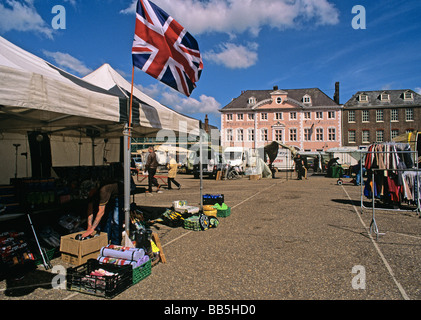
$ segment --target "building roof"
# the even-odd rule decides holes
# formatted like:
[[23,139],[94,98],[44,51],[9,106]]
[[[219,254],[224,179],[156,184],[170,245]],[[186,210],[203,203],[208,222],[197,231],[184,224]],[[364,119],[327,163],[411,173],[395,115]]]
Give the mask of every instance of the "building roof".
[[[387,90],[365,91],[359,91],[356,93],[344,104],[344,108],[359,108],[363,107],[367,108],[378,107],[390,107],[421,106],[421,95],[409,89],[402,89],[400,90]],[[404,93],[412,93],[413,99],[404,99]],[[389,95],[389,100],[381,100],[381,94],[385,94]],[[360,101],[360,95],[366,95],[368,99],[366,102]]]
[[[256,105],[260,103],[265,104],[264,102],[269,103],[271,102],[271,93],[278,91],[278,92],[282,91],[288,94],[288,99],[303,104],[303,97],[308,94],[311,98],[311,107],[341,107],[337,103],[318,88],[298,89],[287,89],[278,90],[275,88],[271,90],[249,90],[243,91],[239,97],[235,98],[228,104],[220,110],[221,112],[233,110],[237,109],[252,110]],[[249,104],[249,99],[254,97],[256,99],[256,103],[252,104]]]

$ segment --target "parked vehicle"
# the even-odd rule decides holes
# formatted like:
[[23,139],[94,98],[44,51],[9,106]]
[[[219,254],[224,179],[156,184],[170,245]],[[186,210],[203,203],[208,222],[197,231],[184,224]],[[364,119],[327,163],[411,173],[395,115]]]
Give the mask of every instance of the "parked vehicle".
[[[206,146],[203,150],[203,159],[202,170],[203,176],[207,176],[213,178],[217,175],[217,171],[222,170],[225,160],[222,154],[216,151],[211,148]],[[195,152],[190,153],[188,162],[194,166],[192,171],[195,178],[200,178],[200,165],[199,167],[200,159],[200,149]]]
[[144,170],[143,169],[143,166],[141,157],[135,157],[137,158],[132,158],[133,161],[136,168],[137,169],[140,171]]

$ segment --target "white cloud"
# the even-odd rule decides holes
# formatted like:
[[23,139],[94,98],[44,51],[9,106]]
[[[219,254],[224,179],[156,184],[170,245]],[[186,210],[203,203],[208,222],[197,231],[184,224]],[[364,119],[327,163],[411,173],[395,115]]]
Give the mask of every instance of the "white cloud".
[[58,66],[67,70],[70,72],[77,72],[79,75],[84,76],[92,72],[92,70],[85,66],[84,63],[67,53],[57,52],[51,52],[44,50],[43,53],[46,56],[53,59]]
[[199,100],[190,97],[186,98],[180,99],[180,101],[174,105],[174,109],[180,113],[189,114],[195,114],[199,113],[210,114],[218,114],[218,111],[221,105],[217,102],[215,98],[202,94],[199,98]]
[[[257,37],[262,27],[267,26],[274,28],[280,29],[300,27],[305,23],[309,23],[317,25],[333,25],[339,23],[339,13],[335,6],[327,0],[298,0],[294,1],[288,0],[210,0],[206,1],[194,0],[154,0],[154,2],[184,26],[187,30],[193,34],[198,34],[216,32],[231,34],[242,33],[247,31]],[[135,2],[128,8],[120,12],[125,13],[131,13],[135,11]]]
[[414,91],[419,94],[421,94],[421,87],[417,87],[417,89],[416,87]]
[[[230,43],[221,44],[218,48],[204,53],[204,58],[215,63],[223,65],[229,68],[247,68],[255,64],[258,59],[257,44],[237,45],[231,42],[239,35],[248,31],[253,37],[257,37],[263,27],[267,27],[282,30],[289,28],[300,28],[307,25],[336,25],[339,21],[339,10],[328,0],[209,0],[205,1],[197,0],[154,0],[154,2],[186,28],[191,34],[196,35],[206,33],[220,33],[227,34],[230,38]],[[135,12],[137,0],[133,0],[130,6],[119,13],[131,14]]]
[[137,88],[152,98],[164,105],[169,107],[174,110],[183,114],[190,114],[188,115],[197,114],[219,114],[219,110],[221,105],[215,98],[203,94],[197,99],[190,97],[186,97],[175,90],[159,82],[147,86],[143,86],[139,84],[134,84]]
[[136,12],[136,8],[137,2],[139,0],[132,0],[132,1],[131,5],[127,8],[120,11],[121,14],[134,14]]
[[12,30],[37,32],[49,38],[53,38],[53,30],[50,25],[47,24],[38,13],[33,4],[33,0],[25,0],[21,1],[13,0],[5,0],[3,4],[0,2],[0,32],[7,32]]
[[254,65],[258,61],[258,56],[257,52],[258,44],[254,42],[247,44],[247,47],[242,45],[238,45],[231,43],[224,43],[219,46],[218,52],[210,51],[203,53],[203,58],[213,62],[217,64],[223,65],[231,69],[236,69],[247,68]]

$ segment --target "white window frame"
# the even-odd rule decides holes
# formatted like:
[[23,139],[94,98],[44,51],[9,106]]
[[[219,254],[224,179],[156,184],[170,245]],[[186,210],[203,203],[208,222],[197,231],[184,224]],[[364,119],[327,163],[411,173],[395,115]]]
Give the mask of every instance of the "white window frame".
[[253,128],[249,128],[247,131],[248,140],[249,142],[253,142],[254,140],[254,130]]
[[336,128],[331,127],[329,128],[328,129],[328,141],[336,141]]
[[356,143],[356,131],[354,130],[349,130],[348,133],[348,143]]
[[412,108],[406,108],[405,113],[405,118],[407,122],[414,121],[414,109]]
[[323,141],[324,139],[324,129],[322,128],[316,128],[316,141]]
[[304,128],[304,141],[312,141],[312,132],[311,128]]
[[349,110],[348,113],[348,123],[355,123],[355,110]]
[[370,131],[368,130],[362,130],[362,143],[370,143]]
[[231,129],[227,129],[226,134],[227,141],[231,141],[229,142],[233,141],[233,130]]
[[237,135],[236,140],[239,142],[243,142],[244,140],[244,130],[242,128],[238,128],[236,131]]
[[376,130],[376,142],[379,143],[384,142],[384,130]]
[[289,131],[289,141],[298,141],[297,133],[297,129],[295,128],[290,128]]
[[390,112],[390,118],[391,122],[399,122],[399,110],[397,109],[391,109]]
[[363,123],[367,123],[370,122],[370,114],[369,110],[362,110],[362,121]]
[[266,128],[262,128],[261,130],[260,128],[261,141],[268,141],[268,129]]
[[274,132],[275,137],[274,138],[275,141],[282,142],[283,140],[283,130],[281,129],[275,129]]
[[384,122],[384,110],[382,109],[376,109],[376,122]]
[[[404,92],[403,96],[405,101],[412,101],[413,99],[413,93],[408,91]],[[407,96],[408,95],[410,96]]]

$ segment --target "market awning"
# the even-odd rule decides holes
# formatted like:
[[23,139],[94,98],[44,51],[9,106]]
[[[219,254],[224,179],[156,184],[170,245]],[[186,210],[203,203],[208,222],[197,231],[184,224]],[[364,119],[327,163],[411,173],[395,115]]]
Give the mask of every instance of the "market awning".
[[38,57],[16,46],[0,36],[0,130],[4,132],[13,132],[26,133],[27,131],[38,130],[50,133],[58,132],[76,136],[80,135],[80,128],[90,128],[96,131],[100,131],[102,136],[121,136],[123,115],[121,105],[127,104],[126,98],[117,96],[101,88],[91,84],[58,68]]
[[[198,134],[199,124],[199,120],[187,116],[177,112],[163,105],[150,97],[134,86],[133,91],[133,113],[132,122],[134,131],[132,135],[141,134],[155,133],[162,129],[169,130],[177,134],[180,132]],[[105,64],[96,70],[82,79],[105,90],[110,93],[130,99],[131,90],[131,84],[108,64]]]

